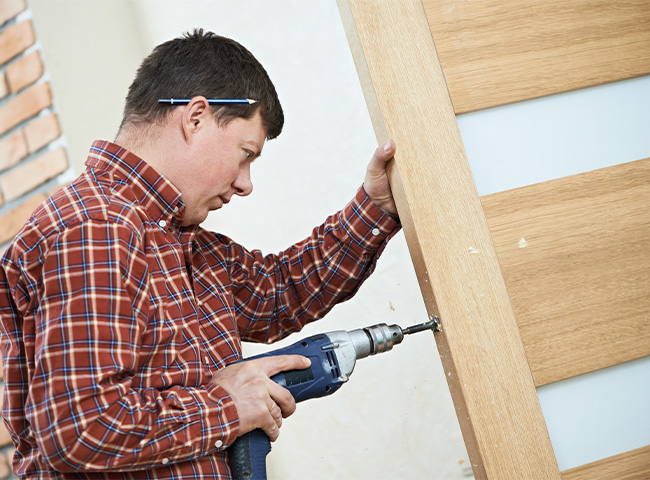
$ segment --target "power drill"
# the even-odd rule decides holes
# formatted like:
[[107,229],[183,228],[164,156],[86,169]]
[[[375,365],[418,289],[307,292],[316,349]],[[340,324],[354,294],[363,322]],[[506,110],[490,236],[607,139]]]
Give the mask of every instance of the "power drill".
[[[440,331],[440,320],[433,316],[431,321],[403,329],[397,325],[379,324],[364,328],[347,331],[336,331],[312,336],[284,348],[246,359],[245,361],[268,356],[294,354],[305,356],[311,360],[311,366],[303,370],[295,370],[282,372],[271,377],[275,382],[289,390],[297,403],[308,399],[321,397],[333,394],[346,382],[354,369],[356,360],[362,358],[391,350],[394,345],[401,343],[405,335],[427,330]],[[262,429],[257,429],[239,437],[228,450],[233,478],[237,480],[266,480],[266,457],[271,449],[270,441]]]

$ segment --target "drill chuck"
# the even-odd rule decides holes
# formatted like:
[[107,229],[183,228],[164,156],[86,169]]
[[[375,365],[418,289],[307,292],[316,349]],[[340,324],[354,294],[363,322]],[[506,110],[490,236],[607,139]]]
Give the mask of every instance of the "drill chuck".
[[385,324],[378,324],[363,329],[368,336],[371,342],[371,350],[370,355],[390,351],[394,345],[401,343],[404,337],[402,329],[397,325],[393,325],[389,326]]
[[340,380],[343,382],[347,381],[355,366],[356,360],[380,353],[390,351],[396,345],[401,343],[405,335],[426,329],[433,329],[433,324],[423,324],[403,330],[400,326],[382,323],[359,329],[348,331],[334,331],[327,334],[337,358],[340,369]]
[[338,362],[340,366],[341,378],[342,381],[347,381],[355,366],[356,360],[391,350],[393,346],[400,343],[403,339],[402,329],[396,325],[377,324],[369,327],[347,331],[334,331],[327,334],[335,351]]

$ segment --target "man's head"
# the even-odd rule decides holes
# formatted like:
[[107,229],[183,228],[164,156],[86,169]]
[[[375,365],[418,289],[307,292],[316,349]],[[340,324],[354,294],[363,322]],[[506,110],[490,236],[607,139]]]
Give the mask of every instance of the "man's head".
[[[180,192],[185,206],[183,225],[194,225],[203,222],[210,211],[219,209],[234,196],[245,196],[251,193],[250,163],[261,154],[266,139],[272,139],[280,134],[284,122],[283,114],[275,89],[264,69],[251,53],[235,41],[199,30],[160,45],[144,60],[128,92],[123,122],[115,142],[143,159],[160,174],[170,180]],[[258,101],[251,105],[210,105],[205,98],[249,98]],[[189,103],[182,105],[159,104],[159,98],[190,98]]]
[[164,123],[173,107],[168,104],[158,104],[158,98],[192,98],[199,95],[208,98],[242,98],[255,99],[257,103],[250,105],[224,105],[210,107],[220,124],[224,125],[237,118],[250,119],[259,110],[269,140],[277,137],[281,132],[284,121],[283,112],[275,89],[264,68],[247,49],[233,40],[199,29],[160,45],[143,61],[129,89],[120,131],[126,127],[145,127]]

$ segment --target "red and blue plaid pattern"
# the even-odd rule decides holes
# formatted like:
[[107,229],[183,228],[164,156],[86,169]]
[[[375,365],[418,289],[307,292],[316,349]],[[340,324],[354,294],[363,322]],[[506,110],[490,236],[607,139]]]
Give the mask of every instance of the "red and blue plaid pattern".
[[91,148],[86,171],[72,184],[56,193],[36,210],[6,252],[0,268],[0,340],[5,376],[4,420],[16,445],[14,469],[26,478],[136,479],[211,479],[230,478],[224,449],[235,440],[239,427],[236,409],[230,396],[221,387],[208,385],[212,375],[220,368],[241,358],[240,339],[271,343],[325,315],[335,304],[350,298],[371,272],[388,239],[400,228],[395,222],[377,208],[361,188],[353,201],[314,230],[310,237],[279,254],[263,256],[260,251],[249,251],[224,236],[196,227],[181,227],[184,209],[179,190],[139,158],[115,144],[98,141]]

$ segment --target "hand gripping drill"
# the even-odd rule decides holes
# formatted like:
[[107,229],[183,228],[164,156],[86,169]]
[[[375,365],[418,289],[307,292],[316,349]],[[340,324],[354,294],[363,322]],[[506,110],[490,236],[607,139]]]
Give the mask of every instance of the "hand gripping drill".
[[[405,335],[428,330],[439,331],[440,321],[436,316],[431,321],[403,329],[397,325],[379,324],[364,328],[347,331],[336,331],[312,336],[280,349],[246,359],[245,361],[268,356],[294,354],[305,356],[311,360],[311,366],[303,370],[295,370],[282,372],[271,377],[275,382],[289,390],[297,403],[308,399],[321,397],[333,394],[347,381],[355,366],[355,360],[391,350],[394,345],[401,343]],[[266,456],[271,450],[270,442],[263,430],[258,429],[239,437],[228,450],[233,478],[237,480],[266,480]]]

